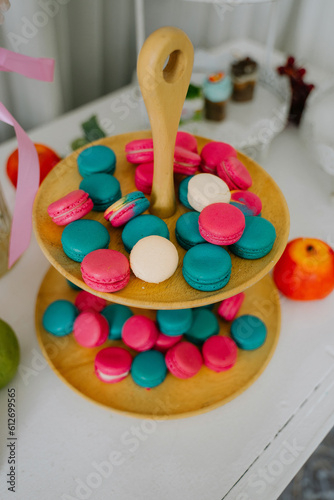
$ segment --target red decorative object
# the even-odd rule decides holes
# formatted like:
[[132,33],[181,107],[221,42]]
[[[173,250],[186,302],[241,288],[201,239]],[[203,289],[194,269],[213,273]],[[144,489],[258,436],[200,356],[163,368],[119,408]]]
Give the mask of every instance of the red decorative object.
[[[53,150],[46,146],[41,144],[35,144],[38,155],[40,167],[40,184],[53,167],[62,159]],[[6,169],[8,177],[16,189],[17,184],[18,168],[18,148],[8,157]]]
[[297,238],[288,243],[281,257],[274,268],[273,275],[274,282],[279,290],[290,299],[297,300],[311,300],[322,299],[331,293],[334,288],[334,252],[332,248],[323,241],[315,238]]
[[286,64],[277,68],[278,74],[289,76],[290,84],[292,91],[292,97],[288,120],[292,123],[299,125],[306,101],[308,96],[315,86],[304,82],[304,77],[306,73],[306,69],[302,67],[297,67],[295,63],[295,58],[290,55],[287,59]]

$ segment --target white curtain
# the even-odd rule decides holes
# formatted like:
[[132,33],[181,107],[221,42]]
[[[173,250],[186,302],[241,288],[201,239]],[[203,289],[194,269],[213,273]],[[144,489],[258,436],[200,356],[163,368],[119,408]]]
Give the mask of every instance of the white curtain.
[[[36,82],[14,74],[0,72],[0,99],[26,130],[49,121],[63,113],[112,91],[130,82],[136,63],[136,44],[134,0],[12,0],[10,10],[6,13],[4,25],[0,27],[0,46],[35,57],[53,57],[56,61],[55,81],[51,83]],[[210,48],[234,38],[250,38],[263,44],[267,40],[271,3],[245,5],[241,4],[208,4],[182,0],[144,0],[145,31],[147,35],[161,26],[172,25],[182,28],[189,36],[195,47]],[[334,46],[334,0],[277,0],[277,32],[275,48],[294,55],[302,65],[312,64],[334,74],[334,59],[332,55]],[[0,142],[12,135],[11,127],[0,124]]]

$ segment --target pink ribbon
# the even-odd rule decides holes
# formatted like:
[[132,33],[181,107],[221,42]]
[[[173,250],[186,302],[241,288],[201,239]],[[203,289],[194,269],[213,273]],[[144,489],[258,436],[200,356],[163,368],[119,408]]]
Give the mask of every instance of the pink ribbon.
[[[17,139],[19,156],[18,171],[18,177],[14,212],[12,222],[8,264],[10,268],[29,246],[32,227],[32,210],[34,199],[38,189],[40,172],[38,155],[34,144],[19,124],[0,101],[0,120],[14,127]],[[0,70],[5,71],[14,71],[27,77],[49,82],[53,81],[54,69],[54,60],[45,58],[35,58],[15,53],[0,47]]]
[[27,77],[52,83],[54,75],[54,59],[46,58],[36,58],[16,53],[4,48],[0,48],[0,71],[15,72]]
[[9,251],[9,259],[8,264],[10,268],[29,246],[32,227],[32,208],[35,196],[39,186],[39,177],[40,175],[38,155],[34,144],[22,128],[0,101],[0,120],[14,127],[18,143],[19,157],[18,178],[15,205],[12,223]]

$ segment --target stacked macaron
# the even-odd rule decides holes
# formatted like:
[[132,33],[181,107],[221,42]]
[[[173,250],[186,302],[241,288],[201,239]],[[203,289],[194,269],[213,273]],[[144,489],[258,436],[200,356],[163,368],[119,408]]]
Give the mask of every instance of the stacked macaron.
[[[150,203],[144,193],[150,194],[153,180],[154,162],[153,139],[142,139],[129,142],[124,149],[128,162],[138,165],[133,175],[138,190],[122,196],[120,182],[113,176],[116,166],[116,157],[112,149],[101,145],[87,147],[77,156],[78,170],[83,178],[78,189],[51,203],[48,208],[49,215],[57,225],[65,226],[61,239],[64,252],[71,259],[81,264],[81,271],[84,282],[94,290],[104,292],[115,292],[126,286],[130,278],[130,268],[135,277],[149,283],[160,283],[170,278],[176,270],[179,262],[179,251],[171,241],[168,226],[161,218],[143,213],[149,208]],[[187,251],[183,261],[182,272],[185,281],[196,290],[211,291],[218,290],[228,284],[232,271],[231,253],[246,259],[258,259],[268,254],[274,245],[276,234],[275,229],[269,221],[261,217],[262,203],[257,195],[248,190],[252,184],[252,179],[246,167],[240,160],[235,149],[228,144],[221,142],[211,142],[205,145],[199,156],[196,138],[188,133],[179,131],[176,136],[174,160],[174,172],[184,176],[179,185],[179,199],[191,212],[184,213],[176,222],[175,233],[177,243]],[[128,256],[109,248],[111,228],[95,220],[81,219],[92,210],[104,212],[104,218],[114,228],[122,228],[122,240]]]
[[204,146],[201,152],[201,163],[200,168],[203,173],[184,178],[179,185],[179,199],[184,206],[192,211],[182,215],[176,222],[175,235],[178,242],[187,252],[184,258],[182,271],[185,279],[190,286],[198,290],[211,291],[220,289],[228,283],[232,271],[230,258],[223,248],[217,249],[212,246],[227,247],[229,251],[239,257],[247,259],[257,259],[265,256],[272,250],[276,237],[275,227],[266,219],[260,218],[262,207],[261,199],[254,193],[248,190],[252,185],[252,179],[246,167],[237,157],[237,153],[233,147],[223,142],[210,142]]
[[[266,338],[266,326],[260,318],[250,314],[239,314],[245,297],[244,292],[223,301],[218,305],[217,314],[212,311],[212,305],[191,309],[167,310],[158,310],[155,319],[142,314],[134,314],[129,307],[118,304],[107,304],[106,300],[81,290],[77,293],[74,303],[67,300],[56,300],[47,306],[42,319],[44,329],[57,337],[71,334],[78,345],[85,349],[100,348],[95,356],[94,369],[96,376],[104,383],[115,383],[120,382],[130,375],[135,384],[146,389],[151,389],[161,384],[169,373],[178,379],[185,380],[195,376],[204,365],[209,369],[217,373],[229,370],[234,366],[237,360],[238,348],[244,350],[253,350],[262,346]],[[219,315],[222,321],[229,323],[230,335],[220,335]]]
[[[145,193],[150,194],[152,188],[154,164],[154,152],[152,139],[137,139],[128,143],[125,148],[125,152],[127,161],[137,166],[135,173],[135,184],[137,188]],[[201,158],[198,152],[197,142],[194,136],[186,132],[177,131],[174,154],[174,173],[182,174],[187,176],[195,174],[197,172],[201,162]]]

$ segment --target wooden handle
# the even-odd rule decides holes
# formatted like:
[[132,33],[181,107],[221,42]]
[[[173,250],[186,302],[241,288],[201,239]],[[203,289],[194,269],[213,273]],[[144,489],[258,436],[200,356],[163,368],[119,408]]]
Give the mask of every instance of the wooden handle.
[[192,71],[194,53],[192,44],[186,34],[178,28],[166,27],[157,30],[147,38],[138,57],[137,70],[138,80],[149,117],[151,126],[154,146],[154,172],[150,212],[162,218],[170,217],[175,212],[176,206],[174,188],[173,170],[174,150],[177,130]]

